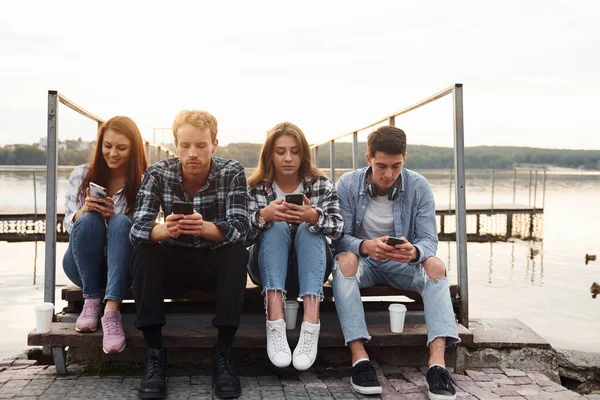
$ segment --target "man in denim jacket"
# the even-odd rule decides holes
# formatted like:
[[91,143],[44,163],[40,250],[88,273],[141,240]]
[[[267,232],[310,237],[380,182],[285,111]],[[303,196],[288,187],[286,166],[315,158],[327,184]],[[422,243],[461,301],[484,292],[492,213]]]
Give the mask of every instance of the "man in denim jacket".
[[[370,134],[368,140],[367,167],[344,174],[339,180],[338,191],[341,212],[345,226],[345,234],[337,243],[338,254],[333,272],[333,287],[337,311],[346,342],[352,354],[352,389],[363,394],[380,394],[382,389],[364,346],[371,337],[368,332],[359,289],[377,285],[389,285],[397,288],[417,291],[423,297],[430,355],[427,377],[430,399],[454,399],[456,395],[450,376],[445,368],[445,347],[459,342],[455,316],[453,312],[444,262],[435,257],[438,245],[434,198],[427,180],[421,175],[403,167],[406,161],[406,134],[400,129],[385,125]],[[389,237],[403,238],[405,243],[392,246],[385,243]]]

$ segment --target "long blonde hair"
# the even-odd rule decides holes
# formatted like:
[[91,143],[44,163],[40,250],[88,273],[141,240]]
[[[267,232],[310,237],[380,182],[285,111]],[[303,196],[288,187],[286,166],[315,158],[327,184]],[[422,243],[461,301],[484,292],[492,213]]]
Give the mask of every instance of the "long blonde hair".
[[284,122],[278,124],[269,131],[266,139],[261,149],[257,167],[248,179],[248,185],[254,185],[264,180],[273,181],[275,174],[275,169],[272,160],[272,155],[274,151],[275,143],[277,139],[285,135],[295,138],[300,147],[301,157],[301,163],[298,172],[299,177],[302,179],[307,176],[316,179],[322,175],[319,169],[313,164],[310,148],[304,134],[299,127],[289,122]]

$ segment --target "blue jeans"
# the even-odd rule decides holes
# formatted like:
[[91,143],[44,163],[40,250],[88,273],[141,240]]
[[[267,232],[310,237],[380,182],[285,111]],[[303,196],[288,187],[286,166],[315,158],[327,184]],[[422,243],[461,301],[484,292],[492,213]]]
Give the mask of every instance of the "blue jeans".
[[[276,222],[268,229],[259,235],[258,242],[251,247],[248,268],[249,275],[254,283],[263,287],[263,296],[269,290],[281,291],[285,295],[287,285],[299,286],[299,297],[315,296],[323,300],[323,285],[331,271],[333,260],[324,235],[310,232],[306,223],[300,224],[295,231],[291,232],[287,222]],[[297,272],[288,277],[288,269],[292,272]]]
[[456,321],[451,301],[447,277],[435,280],[430,280],[421,264],[407,263],[399,263],[391,260],[377,261],[370,258],[359,257],[358,269],[355,276],[344,276],[336,260],[333,270],[333,289],[336,309],[342,328],[346,345],[350,342],[360,339],[368,342],[371,338],[367,329],[363,307],[359,289],[366,288],[376,285],[388,285],[399,289],[416,291],[421,295],[424,305],[424,310],[428,336],[427,345],[439,337],[445,337],[447,346],[459,343]]
[[132,224],[130,219],[125,215],[119,214],[112,216],[108,222],[97,212],[86,212],[75,221],[70,236],[69,245],[63,259],[63,268],[68,278],[75,284],[82,288],[84,298],[100,298],[101,292],[105,289],[104,301],[113,300],[120,303],[125,296],[127,287],[130,282],[129,273],[129,263],[133,248],[129,238],[129,233]]

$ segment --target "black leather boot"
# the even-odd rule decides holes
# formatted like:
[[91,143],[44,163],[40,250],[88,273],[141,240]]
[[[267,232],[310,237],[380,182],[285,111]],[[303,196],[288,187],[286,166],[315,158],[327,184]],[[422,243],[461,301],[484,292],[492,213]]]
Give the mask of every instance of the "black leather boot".
[[234,370],[231,351],[231,347],[219,347],[218,344],[215,348],[213,381],[215,389],[215,395],[219,398],[223,399],[230,398],[238,398],[241,394],[241,385],[238,377]]
[[166,379],[167,361],[167,353],[165,348],[160,350],[154,349],[147,349],[146,370],[139,389],[139,399],[162,399],[167,397]]

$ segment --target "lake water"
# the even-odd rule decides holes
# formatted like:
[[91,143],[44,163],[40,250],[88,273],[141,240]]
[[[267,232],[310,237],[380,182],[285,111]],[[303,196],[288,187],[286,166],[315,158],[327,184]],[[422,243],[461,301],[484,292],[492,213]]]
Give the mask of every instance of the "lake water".
[[[589,288],[593,282],[600,282],[600,260],[584,264],[585,253],[600,254],[600,174],[561,173],[551,172],[547,176],[543,223],[543,241],[536,242],[516,240],[504,243],[468,243],[469,298],[470,316],[477,318],[507,317],[518,318],[557,347],[600,352],[600,297],[592,299]],[[36,243],[0,243],[0,324],[3,330],[0,336],[0,359],[19,353],[26,348],[26,335],[35,325],[33,305],[43,300],[44,243],[37,243],[37,270],[34,276]],[[4,173],[0,174],[0,206],[33,206],[33,185],[31,173]],[[492,171],[469,171],[467,175],[467,204],[490,204],[492,190]],[[496,172],[494,186],[494,204],[511,203],[513,198],[513,171]],[[422,171],[430,182],[438,204],[449,204],[449,172]],[[454,242],[440,242],[437,255],[449,265],[449,279],[456,281],[456,247]],[[518,174],[516,196],[516,203],[528,204],[530,200],[528,172]],[[62,271],[62,257],[67,247],[67,243],[57,243],[57,285],[65,285],[70,283]],[[41,211],[45,200],[45,174],[37,173],[38,206]],[[532,189],[531,202],[535,196],[537,207],[543,206],[542,174],[539,173],[537,193]],[[59,202],[63,203],[67,174],[60,174],[58,193]],[[60,286],[56,290],[57,310],[66,305],[60,302]]]

